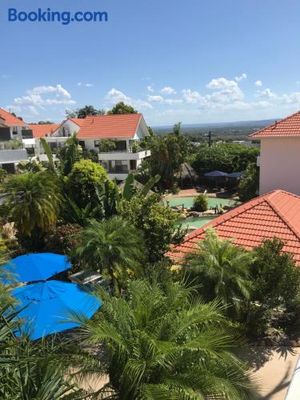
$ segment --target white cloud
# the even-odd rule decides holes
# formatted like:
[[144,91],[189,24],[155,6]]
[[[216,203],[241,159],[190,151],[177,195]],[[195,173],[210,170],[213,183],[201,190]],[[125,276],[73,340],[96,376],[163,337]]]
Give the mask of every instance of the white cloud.
[[14,98],[13,103],[9,107],[19,112],[23,112],[26,111],[34,115],[39,115],[39,110],[43,110],[47,107],[54,106],[61,106],[74,105],[76,102],[72,98],[71,94],[60,84],[55,85],[57,86],[38,86],[26,91],[26,95],[19,97]]
[[149,94],[148,99],[150,102],[162,103],[164,102],[164,98],[162,96],[158,95],[150,95]]
[[115,104],[119,102],[123,102],[132,106],[138,109],[151,109],[152,105],[148,102],[140,99],[135,99],[128,96],[124,93],[116,88],[113,88],[106,94],[105,99],[109,104]]
[[78,81],[77,86],[81,87],[82,86],[89,88],[89,87],[93,87],[94,85],[91,83],[85,83],[79,82]]
[[210,95],[206,96],[209,102],[223,104],[235,102],[240,101],[244,98],[244,94],[239,87],[237,82],[233,80],[229,80],[223,77],[219,77],[221,78],[216,78],[211,80],[206,86],[206,87],[214,92]]
[[148,91],[152,93],[154,92],[154,90],[152,86],[150,85],[148,85],[147,88]]
[[258,97],[265,99],[274,99],[279,97],[273,92],[272,91],[270,88],[267,88],[258,92]]
[[184,89],[183,91],[182,89],[183,98],[187,103],[191,104],[195,104],[203,100],[203,98],[199,92],[191,90],[192,89]]
[[255,86],[260,87],[264,86],[263,85],[262,81],[261,80],[257,80],[256,82],[255,80]]
[[240,76],[236,76],[235,79],[238,83],[239,82],[242,80],[247,79],[247,74],[246,73],[242,73]]
[[162,88],[160,92],[163,94],[170,95],[174,95],[176,94],[176,90],[173,88],[169,86],[165,86],[167,87]]

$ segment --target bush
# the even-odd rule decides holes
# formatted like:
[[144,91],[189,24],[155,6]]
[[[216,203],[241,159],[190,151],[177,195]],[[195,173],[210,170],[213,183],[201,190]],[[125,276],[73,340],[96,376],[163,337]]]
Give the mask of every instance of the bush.
[[194,200],[193,209],[196,211],[202,212],[207,210],[208,208],[208,201],[207,196],[203,195],[205,194],[199,194]]
[[239,196],[240,200],[244,202],[249,200],[257,196],[259,187],[259,168],[254,163],[250,163],[252,164],[249,164],[239,184]]
[[252,293],[247,318],[247,330],[251,336],[265,336],[276,329],[286,333],[291,325],[296,322],[300,305],[299,301],[300,285],[300,269],[296,267],[291,255],[282,252],[284,244],[279,239],[275,239],[265,241],[261,246],[254,250],[255,260],[251,268],[252,284]]

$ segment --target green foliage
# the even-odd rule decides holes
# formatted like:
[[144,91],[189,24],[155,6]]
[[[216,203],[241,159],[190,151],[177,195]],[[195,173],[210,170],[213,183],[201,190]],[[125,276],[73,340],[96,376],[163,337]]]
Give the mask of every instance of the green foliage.
[[116,148],[116,142],[112,140],[107,139],[103,139],[100,141],[99,148],[99,152],[110,152],[115,150]]
[[259,169],[256,165],[255,163],[250,163],[241,179],[240,183],[239,184],[239,196],[240,200],[244,202],[249,200],[257,196],[259,188]]
[[76,203],[79,207],[84,208],[90,203],[94,206],[97,201],[96,188],[101,187],[108,178],[107,172],[105,170],[100,164],[95,163],[90,160],[83,160],[75,162],[71,171],[65,180],[66,189],[70,196]]
[[35,160],[30,160],[32,161],[23,161],[19,163],[18,164],[18,171],[23,173],[24,172],[30,172],[34,173],[43,171],[45,169],[41,163],[39,161]]
[[207,210],[208,208],[208,201],[207,196],[203,194],[200,194],[194,199],[193,208],[196,211],[203,212]]
[[128,105],[123,102],[119,102],[109,111],[107,113],[108,115],[115,114],[135,114],[138,112],[132,106]]
[[102,274],[110,279],[114,293],[119,294],[122,288],[126,286],[129,275],[138,275],[144,252],[144,245],[141,233],[127,221],[117,216],[102,222],[91,221],[88,227],[83,230],[79,236],[79,245],[75,251],[75,255],[80,263],[86,268],[92,270],[99,269]]
[[85,118],[88,116],[104,115],[105,114],[104,110],[100,109],[99,110],[94,107],[95,106],[89,105],[87,105],[83,107],[71,112],[66,111],[66,117],[69,118]]
[[259,149],[255,147],[247,147],[239,144],[227,143],[221,143],[219,144],[213,144],[211,147],[207,145],[202,145],[198,147],[192,166],[199,175],[210,171],[217,170],[230,173],[233,172],[240,172],[245,171],[249,163],[256,163],[257,156],[259,155]]
[[200,242],[197,250],[186,257],[184,264],[184,270],[195,283],[199,285],[199,292],[205,301],[209,301],[217,299],[226,307],[228,315],[238,315],[244,302],[250,298],[250,289],[249,268],[253,258],[252,254],[236,246],[228,240],[219,239],[214,230],[207,230],[204,240]]
[[162,191],[168,189],[172,190],[175,185],[175,176],[180,170],[181,165],[188,159],[190,144],[188,139],[179,132],[177,126],[174,126],[175,131],[172,133],[165,136],[157,136],[155,135],[147,138],[147,145],[151,151],[151,156],[143,161],[141,172],[141,177],[146,176],[147,181],[151,177],[159,175],[161,178],[157,185],[158,189]]
[[228,323],[216,303],[204,304],[193,296],[193,290],[176,283],[166,283],[163,287],[156,283],[151,284],[146,281],[131,281],[128,286],[127,297],[113,298],[102,290],[100,294],[104,304],[94,320],[84,321],[81,331],[88,344],[101,347],[106,361],[104,372],[109,375],[109,382],[99,393],[100,398],[129,400],[148,399],[184,399],[188,400],[205,399],[216,396],[232,400],[251,399],[250,386],[245,366],[232,352],[233,347],[237,344],[228,327]]
[[286,332],[290,323],[294,321],[296,316],[299,312],[300,276],[300,270],[296,267],[292,257],[288,254],[282,252],[283,244],[279,239],[267,240],[254,251],[255,256],[255,260],[251,268],[252,289],[250,309],[248,315],[248,330],[251,335],[266,335],[271,328],[280,328]]
[[44,151],[47,156],[48,160],[48,167],[49,171],[54,173],[56,172],[55,165],[51,148],[49,144],[44,138],[40,138],[40,142],[42,145]]
[[64,350],[64,346],[58,347],[52,342],[41,341],[37,342],[31,342],[27,337],[23,336],[17,338],[14,333],[18,326],[16,319],[17,315],[12,310],[9,312],[2,302],[2,308],[0,316],[0,379],[1,383],[0,388],[0,399],[5,400],[78,400],[84,397],[83,391],[79,390],[70,382],[66,379],[66,369],[59,354]]
[[129,201],[123,201],[121,209],[121,215],[139,230],[143,232],[146,246],[147,257],[150,262],[155,262],[163,258],[174,238],[176,230],[175,224],[178,218],[177,214],[172,211],[171,209],[160,202],[160,196],[153,194],[146,197],[139,196],[135,196]]
[[83,154],[81,146],[80,147],[79,142],[76,137],[77,136],[73,136],[69,138],[68,138],[65,144],[60,150],[58,156],[60,160],[61,166],[61,171],[64,176],[68,175],[71,171],[75,162],[79,161],[82,157]]
[[7,171],[2,168],[0,168],[0,184],[4,182],[4,181],[7,176]]
[[6,195],[4,199],[4,206],[8,211],[10,220],[14,221],[19,234],[27,236],[31,236],[38,231],[42,232],[46,232],[56,223],[61,205],[62,199],[61,190],[55,175],[45,172],[33,173],[29,172],[19,175],[12,175],[4,184],[4,192]]

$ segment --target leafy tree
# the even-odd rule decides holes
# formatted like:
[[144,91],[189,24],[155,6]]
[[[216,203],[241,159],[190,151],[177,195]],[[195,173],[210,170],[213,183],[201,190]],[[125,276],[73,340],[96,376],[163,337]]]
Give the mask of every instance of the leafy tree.
[[110,115],[115,114],[135,114],[138,112],[130,105],[128,105],[123,102],[119,102],[109,111],[106,113]]
[[115,150],[116,148],[116,142],[112,140],[106,139],[104,139],[100,141],[99,147],[99,151],[102,152],[110,152]]
[[102,222],[93,220],[88,227],[83,230],[79,237],[79,247],[74,251],[80,262],[88,269],[99,269],[102,274],[110,279],[112,285],[112,289],[115,294],[119,294],[121,290],[126,284],[127,279],[131,275],[137,274],[143,258],[144,248],[142,234],[127,221],[117,216]]
[[151,151],[151,156],[144,160],[142,166],[141,176],[145,175],[147,180],[152,176],[159,175],[161,178],[157,185],[160,190],[174,189],[175,185],[175,176],[180,170],[181,165],[185,162],[189,154],[189,142],[187,138],[180,133],[180,125],[178,124],[174,126],[174,132],[163,137],[155,135],[147,138],[147,145]]
[[200,242],[198,248],[186,257],[184,264],[184,270],[194,282],[199,285],[199,292],[205,301],[209,301],[217,299],[227,308],[228,315],[236,315],[239,313],[244,301],[247,301],[250,297],[250,289],[249,268],[252,261],[252,254],[236,246],[229,241],[220,239],[213,230],[207,230],[204,240]]
[[193,207],[194,210],[201,212],[206,211],[208,208],[208,201],[207,196],[203,194],[199,194],[194,200]]
[[94,107],[95,106],[89,105],[87,105],[74,111],[66,111],[66,117],[69,118],[86,118],[87,116],[91,116],[104,115],[104,110],[100,109],[99,110]]
[[295,265],[295,263],[290,255],[282,251],[284,244],[278,238],[266,241],[254,251],[255,258],[251,268],[252,287],[250,308],[247,317],[247,325],[249,333],[253,336],[268,334],[269,331],[275,328],[279,328],[286,332],[290,324],[298,318],[299,310],[300,278],[300,270]]
[[13,175],[4,184],[4,189],[5,196],[4,205],[7,209],[11,220],[15,222],[17,230],[20,235],[30,236],[46,232],[56,223],[59,213],[62,201],[61,191],[56,177],[48,172],[43,172],[33,173],[29,172],[19,175]]
[[97,187],[99,188],[108,180],[108,176],[106,171],[100,164],[92,162],[91,160],[83,160],[75,162],[71,171],[65,180],[66,189],[70,196],[76,203],[80,208],[86,207],[90,202],[92,206],[98,203],[97,195],[96,193]]
[[209,171],[218,170],[230,173],[233,172],[241,172],[246,170],[249,163],[256,163],[257,156],[259,155],[259,149],[255,147],[247,147],[239,144],[229,143],[218,143],[211,146],[206,145],[202,145],[198,147],[192,163],[192,166],[199,175]]
[[243,175],[239,184],[239,197],[242,202],[247,201],[257,196],[259,188],[259,168],[254,163],[250,163],[247,168],[244,175]]
[[121,215],[139,230],[143,232],[146,246],[147,256],[149,262],[156,262],[163,258],[171,243],[179,239],[177,236],[179,234],[175,224],[178,219],[177,214],[160,202],[160,196],[153,194],[146,197],[138,196],[134,196],[128,201],[124,201],[121,206]]
[[0,168],[0,184],[4,182],[4,181],[7,176],[7,174],[6,170],[5,170],[2,168]]
[[169,283],[163,288],[158,284],[151,284],[146,281],[131,281],[128,286],[127,296],[118,298],[112,297],[102,290],[103,306],[95,318],[89,321],[78,320],[84,323],[81,332],[87,344],[100,348],[105,360],[104,371],[109,377],[109,383],[97,393],[103,399],[137,400],[142,399],[182,399],[190,400],[215,398],[215,397],[233,400],[251,399],[250,386],[245,366],[232,352],[236,341],[229,329],[225,318],[216,303],[204,304],[195,298],[193,290],[176,283]]

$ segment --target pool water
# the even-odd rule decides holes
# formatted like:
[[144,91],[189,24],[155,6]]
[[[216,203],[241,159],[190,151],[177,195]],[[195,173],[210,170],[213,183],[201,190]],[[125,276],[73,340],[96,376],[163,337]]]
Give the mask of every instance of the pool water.
[[[193,207],[194,199],[195,197],[189,196],[191,197],[175,197],[170,199],[166,199],[165,202],[171,207],[184,205],[185,208],[189,209]],[[231,199],[216,198],[212,198],[208,197],[208,209],[213,208],[217,206],[221,207],[221,208],[225,206],[230,206],[234,205],[235,202]]]
[[211,221],[216,217],[214,216],[205,216],[201,217],[192,217],[185,219],[181,220],[176,224],[182,226],[182,228],[190,228],[194,227],[196,228],[200,228],[206,224],[207,223]]

